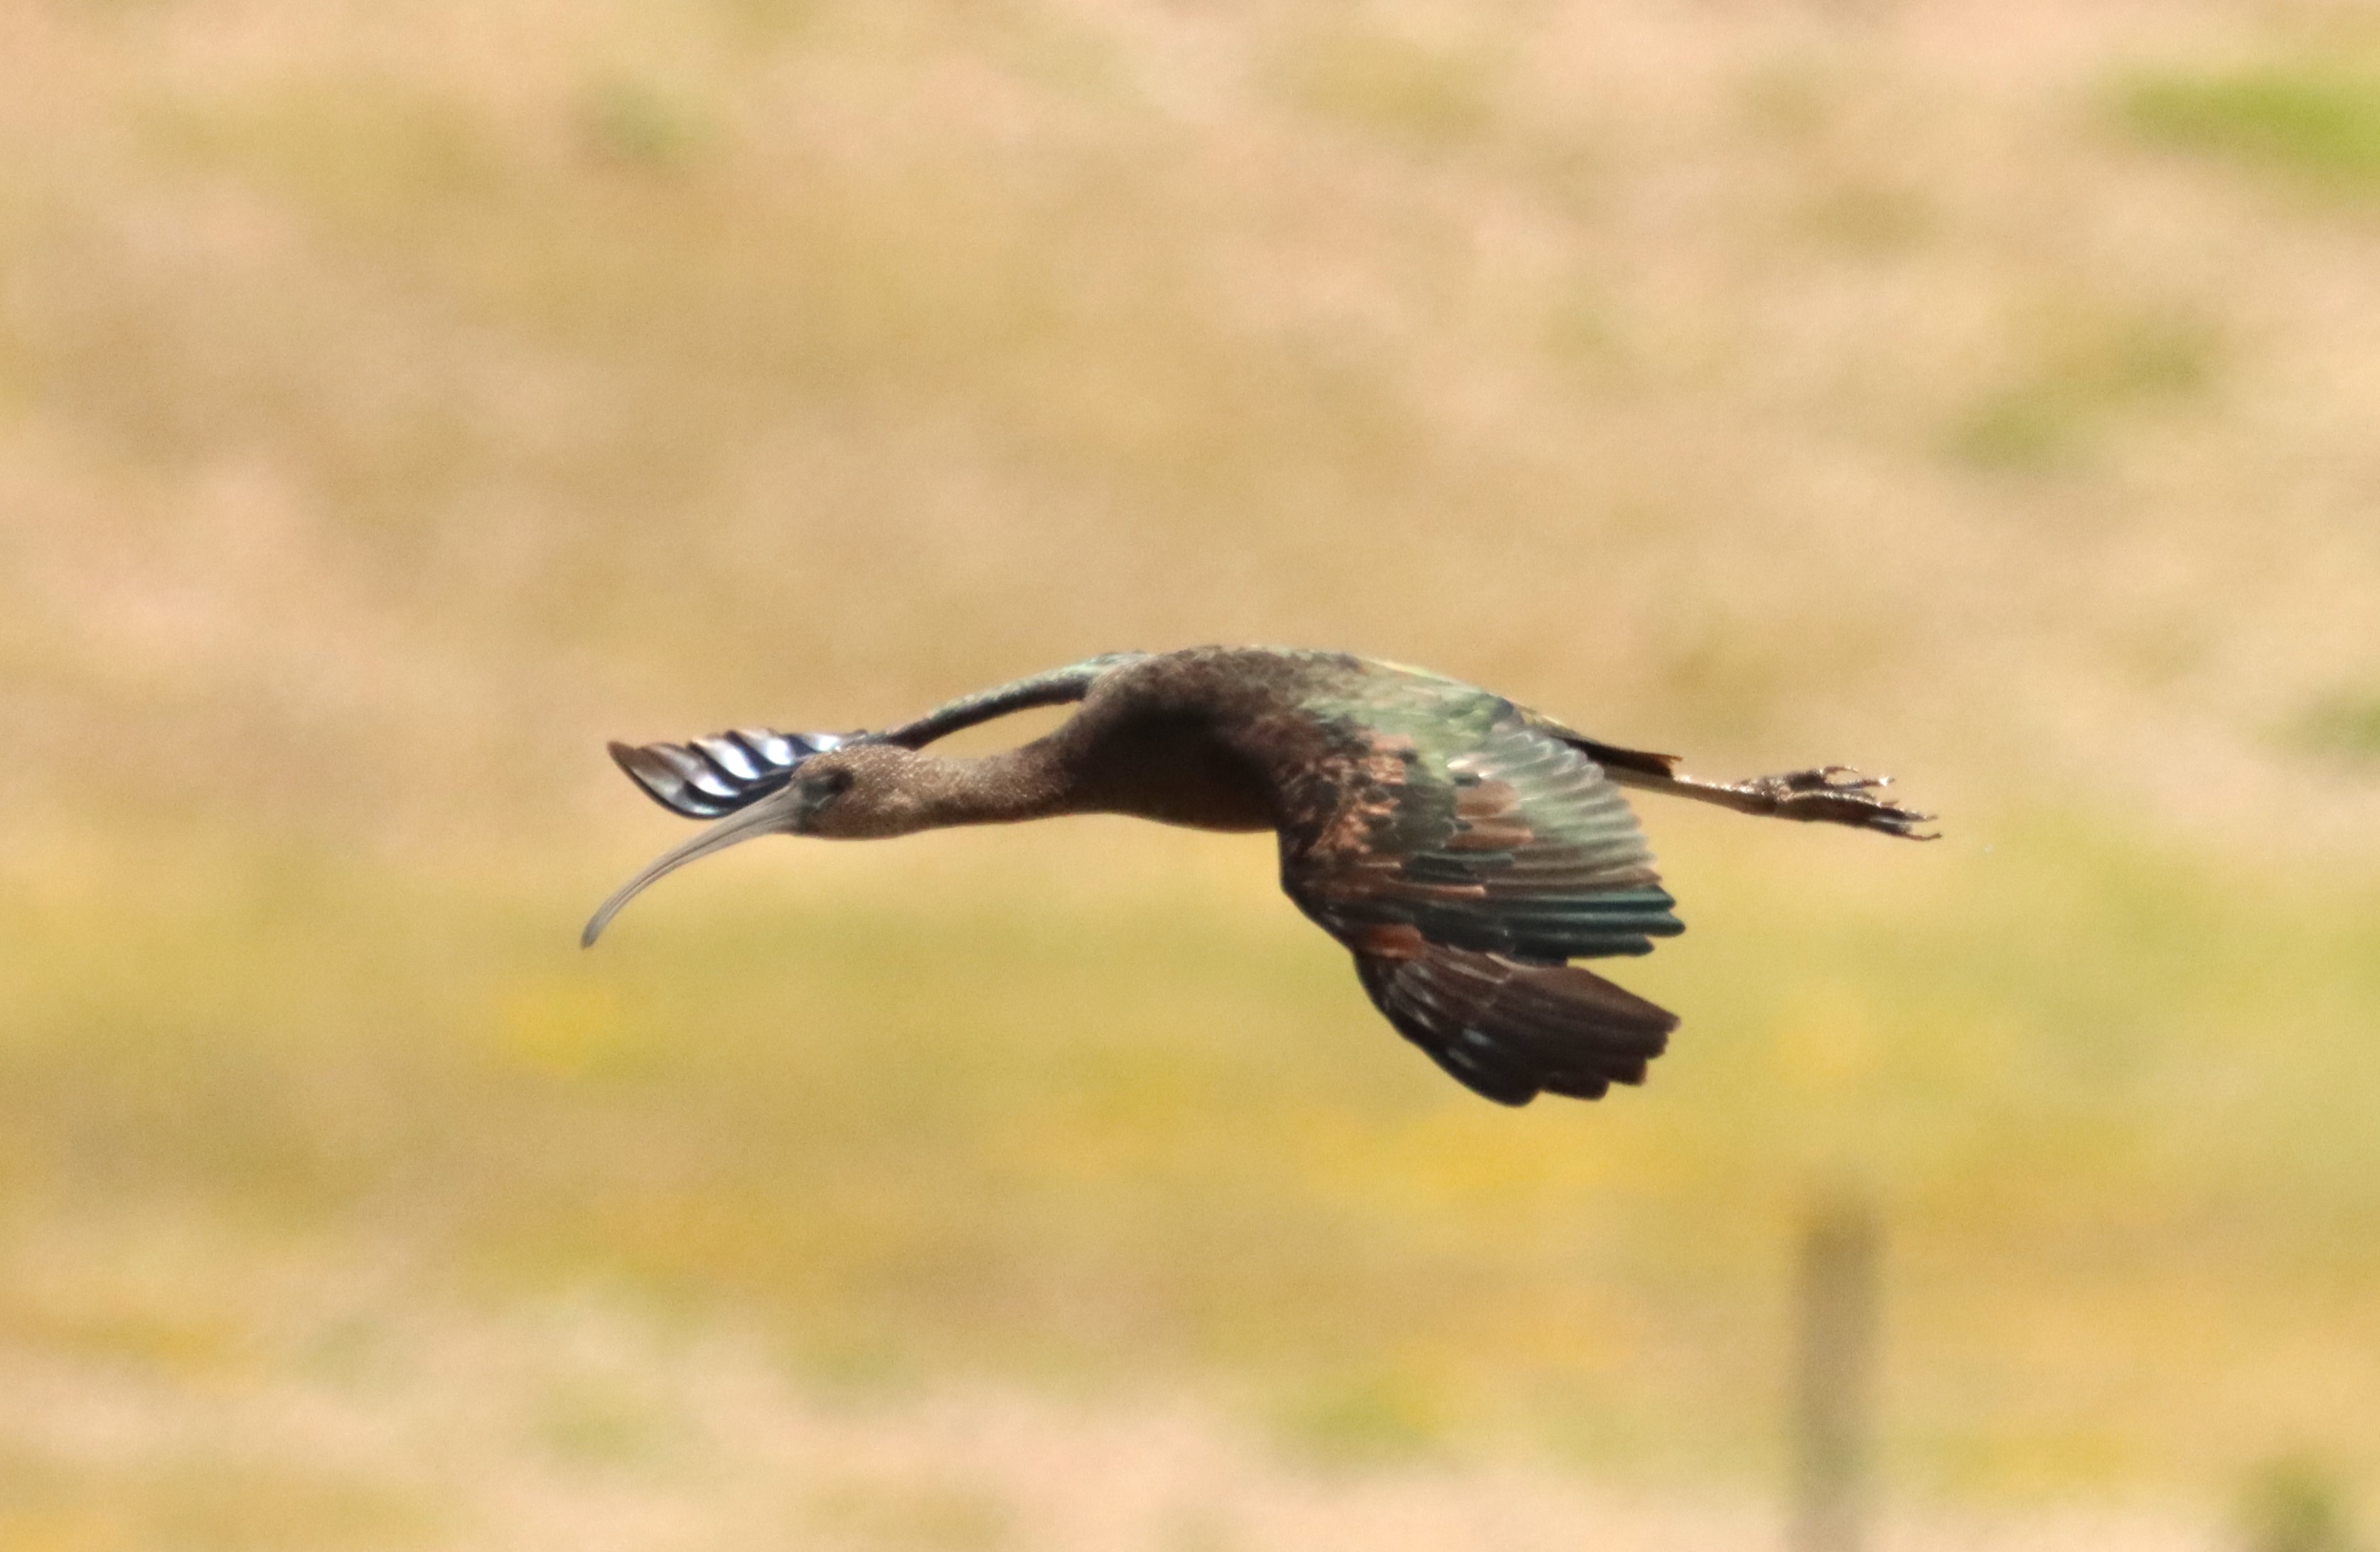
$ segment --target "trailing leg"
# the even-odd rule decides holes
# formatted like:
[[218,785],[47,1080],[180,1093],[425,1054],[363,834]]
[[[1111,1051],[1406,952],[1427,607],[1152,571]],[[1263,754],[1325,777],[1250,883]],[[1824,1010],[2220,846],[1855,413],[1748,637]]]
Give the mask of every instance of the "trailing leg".
[[1830,766],[1757,777],[1732,783],[1709,782],[1681,775],[1660,775],[1614,767],[1607,772],[1619,784],[1711,803],[1752,815],[1844,825],[1916,840],[1937,839],[1939,833],[1922,831],[1916,827],[1932,822],[1934,816],[1910,810],[1881,793],[1890,778],[1872,778],[1842,766]]

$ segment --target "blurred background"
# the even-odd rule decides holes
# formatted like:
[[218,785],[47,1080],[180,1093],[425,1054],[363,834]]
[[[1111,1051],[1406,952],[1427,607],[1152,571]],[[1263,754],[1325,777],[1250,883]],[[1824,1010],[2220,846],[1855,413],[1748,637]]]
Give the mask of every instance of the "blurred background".
[[[1779,1546],[1789,1521],[1798,1246],[1815,1204],[1859,1203],[1876,1246],[1863,1476],[1874,1546],[2348,1549],[2380,1534],[2380,7],[2339,0],[1636,0],[1189,5],[1186,0],[0,1],[0,1544],[12,1548],[1741,1548]],[[1645,1090],[1507,1113],[1465,1095],[1378,1023],[1338,951],[1276,893],[1270,843],[1088,819],[866,847],[756,845],[673,879],[581,954],[587,910],[684,829],[620,780],[601,745],[736,726],[880,727],[957,693],[1100,651],[1213,640],[1334,646],[1431,666],[1720,778],[1834,759],[1892,771],[1949,833],[1927,849],[1640,802],[1692,932],[1622,975],[1686,1021]]]

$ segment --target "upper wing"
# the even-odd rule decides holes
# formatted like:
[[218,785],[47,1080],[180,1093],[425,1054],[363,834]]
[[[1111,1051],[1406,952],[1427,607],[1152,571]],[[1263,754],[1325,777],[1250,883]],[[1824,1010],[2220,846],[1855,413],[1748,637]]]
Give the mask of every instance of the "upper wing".
[[1653,939],[1682,932],[1634,817],[1619,790],[1584,752],[1531,725],[1518,709],[1498,700],[1486,713],[1446,721],[1387,718],[1345,729],[1344,746],[1317,780],[1296,782],[1286,794],[1282,883],[1294,901],[1333,934],[1359,950],[1383,931],[1404,929],[1445,946],[1546,961],[1646,952]]
[[1596,1097],[1612,1082],[1638,1082],[1676,1021],[1670,1014],[1563,960],[1648,952],[1653,940],[1682,931],[1638,826],[1621,794],[1591,758],[1509,703],[1466,687],[1418,687],[1339,721],[1325,768],[1287,787],[1282,843],[1284,886],[1296,903],[1355,952],[1363,983],[1393,1025],[1471,1088],[1502,1103],[1524,1103],[1541,1090]]
[[944,703],[917,720],[876,736],[905,747],[918,748],[943,736],[1019,710],[1081,701],[1106,673],[1145,659],[1149,654],[1129,651],[1105,654]]

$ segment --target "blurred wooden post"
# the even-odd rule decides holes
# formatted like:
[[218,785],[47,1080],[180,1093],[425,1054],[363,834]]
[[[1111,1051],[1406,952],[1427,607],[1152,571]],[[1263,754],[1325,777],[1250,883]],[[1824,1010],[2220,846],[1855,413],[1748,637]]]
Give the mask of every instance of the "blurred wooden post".
[[1861,1552],[1865,1541],[1881,1233],[1874,1211],[1858,1196],[1840,1196],[1818,1203],[1805,1221],[1801,1245],[1798,1294],[1798,1346],[1791,1419],[1795,1474],[1790,1545],[1793,1552]]

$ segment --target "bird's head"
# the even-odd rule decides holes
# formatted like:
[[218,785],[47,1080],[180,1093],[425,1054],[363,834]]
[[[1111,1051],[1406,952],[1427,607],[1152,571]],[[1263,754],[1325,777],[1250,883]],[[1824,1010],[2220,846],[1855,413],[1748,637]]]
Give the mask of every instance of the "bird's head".
[[591,945],[618,913],[638,894],[661,878],[698,859],[760,835],[781,833],[839,839],[873,839],[909,833],[926,823],[905,778],[919,757],[908,749],[889,744],[855,742],[811,756],[796,764],[785,784],[722,818],[688,841],[656,858],[607,900],[587,925],[581,944]]

